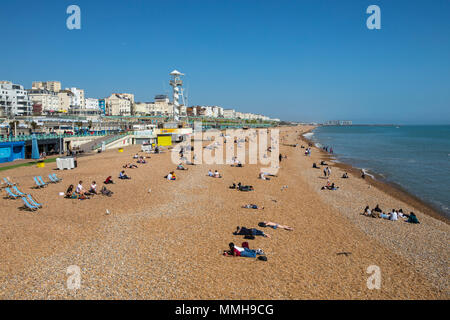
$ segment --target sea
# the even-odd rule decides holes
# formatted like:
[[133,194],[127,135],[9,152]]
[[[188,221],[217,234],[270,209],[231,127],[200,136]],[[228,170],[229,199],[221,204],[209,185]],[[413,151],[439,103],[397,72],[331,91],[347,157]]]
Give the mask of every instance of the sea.
[[364,170],[369,174],[373,173],[376,178],[399,185],[405,190],[433,206],[445,216],[450,219],[450,125],[414,125],[384,126],[372,125],[362,126],[355,125],[351,126],[320,126],[304,136],[311,140],[319,147],[327,146],[333,150],[336,161],[345,163]]

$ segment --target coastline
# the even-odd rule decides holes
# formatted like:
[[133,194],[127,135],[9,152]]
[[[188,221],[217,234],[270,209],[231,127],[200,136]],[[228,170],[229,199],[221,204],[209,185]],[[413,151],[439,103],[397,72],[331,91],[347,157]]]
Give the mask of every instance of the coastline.
[[[366,174],[365,181],[372,186],[386,194],[391,196],[402,202],[408,203],[422,212],[433,218],[441,221],[447,224],[450,224],[450,219],[446,217],[446,213],[426,200],[419,197],[406,190],[399,184],[382,178],[382,177],[379,173],[370,171],[370,175],[374,175],[374,178]],[[307,133],[312,133],[317,127],[314,128],[306,132],[302,135],[302,141],[313,144],[313,148],[317,150],[322,157],[322,160],[332,162],[333,165],[347,172],[353,177],[360,178],[361,174],[361,168],[358,168],[352,165],[341,161],[337,162],[335,160],[337,156],[329,153],[315,145],[313,140],[309,139],[303,135]]]

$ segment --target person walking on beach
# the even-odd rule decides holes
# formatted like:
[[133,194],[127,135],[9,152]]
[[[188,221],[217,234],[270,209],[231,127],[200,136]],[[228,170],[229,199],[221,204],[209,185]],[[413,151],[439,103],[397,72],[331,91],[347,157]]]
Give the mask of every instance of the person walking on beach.
[[327,170],[328,177],[332,176],[331,175],[331,169],[328,167],[326,168]]
[[323,173],[324,171],[324,177],[327,177],[328,169],[328,167],[324,168]]

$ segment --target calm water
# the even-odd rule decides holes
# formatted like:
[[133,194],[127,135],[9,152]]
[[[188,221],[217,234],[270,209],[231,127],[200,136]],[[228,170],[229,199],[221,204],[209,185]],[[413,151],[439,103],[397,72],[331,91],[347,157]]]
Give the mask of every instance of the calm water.
[[398,184],[411,193],[441,209],[450,219],[450,125],[443,126],[368,126],[330,126],[316,128],[310,138],[321,146],[331,146],[338,160],[380,175],[387,180]]

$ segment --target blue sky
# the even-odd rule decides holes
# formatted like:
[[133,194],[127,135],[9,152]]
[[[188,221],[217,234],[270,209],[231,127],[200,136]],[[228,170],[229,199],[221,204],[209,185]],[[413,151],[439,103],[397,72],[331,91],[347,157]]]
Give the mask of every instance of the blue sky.
[[[215,105],[297,121],[321,121],[333,119],[349,119],[359,123],[450,123],[450,0],[418,1],[361,1],[229,0],[197,0],[47,1],[5,1],[0,8],[0,27],[2,31],[0,49],[0,78],[22,84],[29,89],[33,80],[61,80],[64,86],[85,88],[87,97],[102,98],[113,92],[133,92],[137,101],[152,101],[155,94],[169,93],[168,73],[174,69],[184,72],[190,104]],[[66,7],[76,3],[81,9],[81,30],[67,30],[66,25]],[[381,7],[381,30],[369,30],[366,26],[366,9],[371,3]]]

